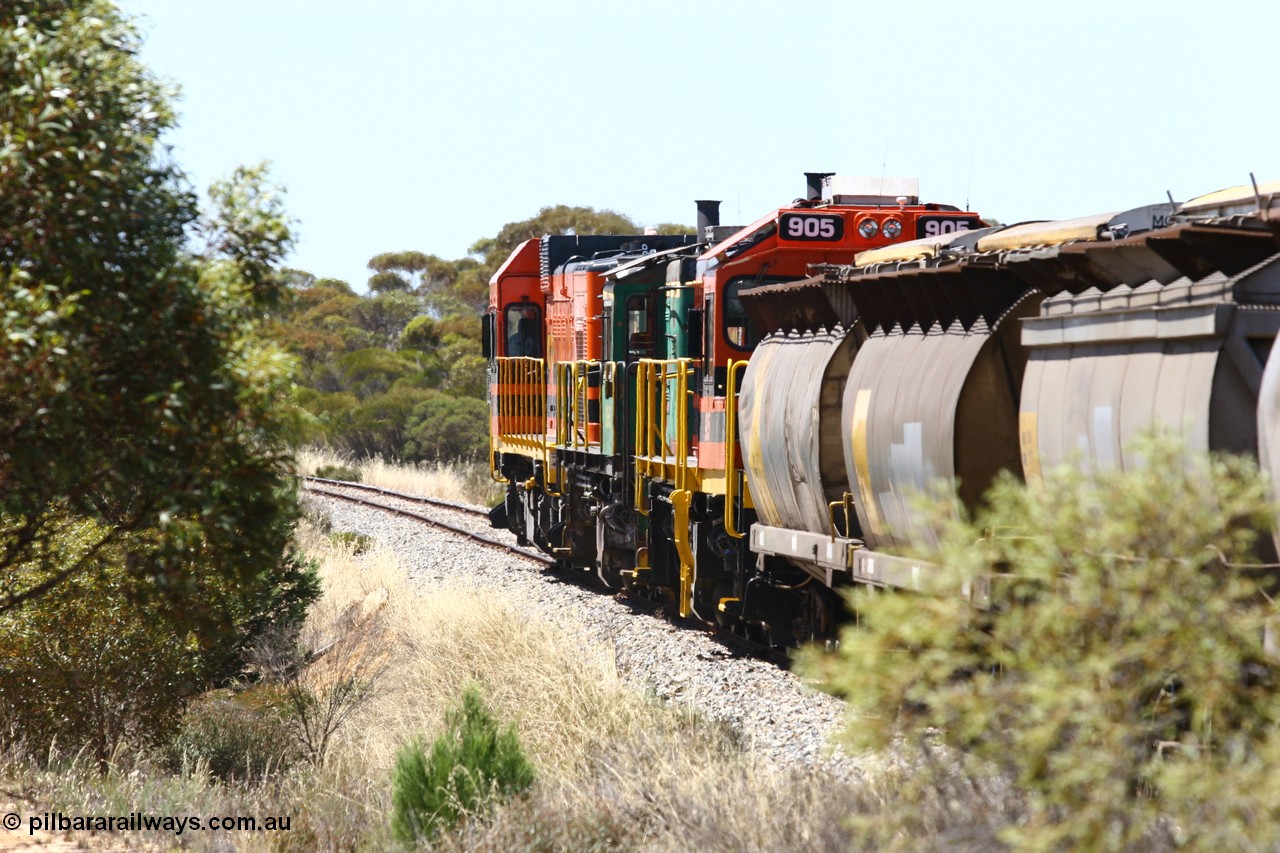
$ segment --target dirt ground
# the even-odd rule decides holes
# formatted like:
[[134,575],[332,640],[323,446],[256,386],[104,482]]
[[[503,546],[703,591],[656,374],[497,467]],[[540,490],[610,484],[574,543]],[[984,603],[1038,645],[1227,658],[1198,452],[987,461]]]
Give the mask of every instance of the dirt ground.
[[163,848],[128,842],[118,834],[83,832],[61,832],[37,831],[33,834],[29,833],[27,819],[28,814],[42,814],[45,810],[38,806],[15,798],[9,793],[0,791],[0,821],[5,820],[8,815],[15,814],[21,819],[17,830],[10,830],[6,825],[0,828],[0,853],[25,853],[32,850],[41,853],[82,853],[86,851],[105,851],[109,853],[130,850],[159,850]]

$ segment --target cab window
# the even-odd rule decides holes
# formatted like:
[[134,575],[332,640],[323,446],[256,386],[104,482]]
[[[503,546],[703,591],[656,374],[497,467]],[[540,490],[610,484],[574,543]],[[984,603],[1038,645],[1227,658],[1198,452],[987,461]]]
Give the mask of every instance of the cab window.
[[508,305],[504,312],[504,324],[506,339],[506,356],[511,357],[542,357],[541,311],[538,306],[527,302]]
[[744,276],[729,281],[723,292],[723,314],[721,320],[724,338],[730,346],[740,350],[753,350],[763,336],[762,330],[757,329],[746,312],[739,291],[761,285],[773,285],[799,280],[798,276]]
[[754,280],[745,278],[732,281],[725,287],[722,307],[724,336],[728,343],[737,350],[752,350],[759,341],[759,335],[753,326],[743,306],[739,293],[741,287],[754,285]]
[[654,348],[650,299],[648,295],[634,295],[627,300],[626,307],[625,329],[628,357],[633,358],[643,358],[652,356]]

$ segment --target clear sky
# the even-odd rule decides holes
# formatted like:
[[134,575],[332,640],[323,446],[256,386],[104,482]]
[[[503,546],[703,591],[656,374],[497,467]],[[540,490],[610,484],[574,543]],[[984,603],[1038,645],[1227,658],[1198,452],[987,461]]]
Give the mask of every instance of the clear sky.
[[555,203],[615,209],[644,224],[694,221],[694,198],[721,198],[724,224],[746,223],[803,193],[803,171],[920,177],[923,199],[965,206],[1002,221],[1070,217],[1191,196],[1232,185],[1280,178],[1280,123],[1268,55],[1280,24],[1280,5],[1267,1],[1089,3],[776,0],[649,0],[641,3],[370,0],[338,3],[325,0],[116,0],[142,27],[147,65],[182,88],[180,129],[167,140],[194,183],[201,188],[243,163],[270,160],[300,234],[290,265],[364,289],[372,254],[413,249],[457,259],[476,240]]

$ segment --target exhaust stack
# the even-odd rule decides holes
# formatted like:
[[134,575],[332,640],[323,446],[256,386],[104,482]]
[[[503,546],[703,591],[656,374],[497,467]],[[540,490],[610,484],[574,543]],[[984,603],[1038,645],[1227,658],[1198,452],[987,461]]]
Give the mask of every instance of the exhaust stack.
[[834,172],[805,172],[806,186],[806,200],[812,201],[821,200],[823,196],[823,185],[824,179],[834,176]]
[[704,242],[711,239],[710,231],[714,227],[720,225],[719,212],[720,200],[696,200],[695,204],[697,208],[697,232],[699,240]]

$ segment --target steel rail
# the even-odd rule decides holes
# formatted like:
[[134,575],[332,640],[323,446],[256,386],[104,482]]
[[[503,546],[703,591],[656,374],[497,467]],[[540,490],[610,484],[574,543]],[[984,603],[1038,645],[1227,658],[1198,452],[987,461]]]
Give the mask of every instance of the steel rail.
[[[396,499],[425,504],[480,517],[488,517],[482,509],[438,499],[407,494],[363,484],[306,476],[301,476],[306,491],[395,515],[442,529],[482,544],[553,567],[558,567],[557,561],[545,554],[524,549],[409,510],[320,487],[316,484],[369,492]],[[727,648],[732,656],[749,656],[765,660],[783,668],[789,668],[790,662],[785,649],[771,648],[733,633],[720,626],[709,625],[701,620],[690,622],[684,618],[674,619],[668,616],[668,621],[700,629],[711,628],[712,635]],[[627,596],[628,606],[649,609],[650,603],[662,610],[661,605],[643,598]]]
[[302,477],[308,492],[375,509],[443,529],[476,542],[549,565],[554,565],[555,561],[546,555],[519,547],[413,511],[320,487],[317,483],[344,488],[371,492],[396,499],[435,506],[484,518],[487,513],[476,508],[437,499],[405,494],[372,486],[312,477]]
[[440,499],[405,493],[361,483],[322,478],[313,476],[302,476],[302,481],[309,483],[320,483],[345,488],[375,493],[408,501],[443,507],[476,516],[487,517],[486,510],[473,506]]

